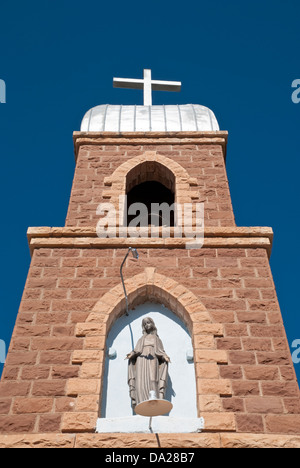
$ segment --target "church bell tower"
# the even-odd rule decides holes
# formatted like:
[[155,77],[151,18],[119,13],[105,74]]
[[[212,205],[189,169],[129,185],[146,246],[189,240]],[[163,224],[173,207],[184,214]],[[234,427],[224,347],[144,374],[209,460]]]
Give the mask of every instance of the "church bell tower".
[[[76,166],[65,227],[32,227],[28,229],[28,241],[32,259],[0,385],[0,447],[133,448],[172,448],[300,447],[300,422],[299,391],[269,263],[274,232],[269,227],[236,227],[226,171],[226,150],[228,133],[219,129],[218,121],[211,110],[199,104],[152,106],[152,91],[179,91],[182,83],[152,80],[151,71],[145,69],[143,79],[114,79],[114,87],[142,89],[144,94],[144,106],[100,105],[89,110],[83,118],[80,130],[73,135]],[[146,416],[137,412],[138,404],[152,398],[167,402],[160,413]],[[138,365],[139,356],[149,357],[148,361]]]

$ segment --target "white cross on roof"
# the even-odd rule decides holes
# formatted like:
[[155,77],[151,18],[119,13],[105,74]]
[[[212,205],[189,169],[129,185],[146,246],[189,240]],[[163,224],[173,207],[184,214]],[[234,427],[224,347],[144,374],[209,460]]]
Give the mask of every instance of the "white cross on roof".
[[118,88],[143,89],[144,93],[144,106],[152,106],[152,90],[169,91],[177,91],[177,92],[181,90],[181,82],[152,80],[151,77],[151,69],[144,69],[144,78],[142,79],[113,78],[113,87]]

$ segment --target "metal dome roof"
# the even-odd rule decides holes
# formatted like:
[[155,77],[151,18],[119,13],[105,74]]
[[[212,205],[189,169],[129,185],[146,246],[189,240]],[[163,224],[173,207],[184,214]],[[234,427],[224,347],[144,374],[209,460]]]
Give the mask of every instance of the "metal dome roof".
[[81,124],[81,131],[86,132],[101,132],[105,131],[112,132],[145,132],[152,131],[156,132],[201,131],[219,131],[219,126],[214,114],[211,110],[204,106],[192,104],[186,105],[137,106],[107,105],[99,105],[89,110],[85,115]]

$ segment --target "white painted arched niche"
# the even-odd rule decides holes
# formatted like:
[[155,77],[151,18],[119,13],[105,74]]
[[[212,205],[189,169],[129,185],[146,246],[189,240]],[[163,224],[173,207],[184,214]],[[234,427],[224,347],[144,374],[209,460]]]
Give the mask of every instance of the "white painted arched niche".
[[124,315],[116,321],[112,327],[107,339],[105,368],[100,416],[104,418],[127,418],[131,416],[136,417],[132,409],[127,380],[128,362],[125,357],[135,346],[138,340],[142,335],[142,319],[148,316],[154,320],[159,336],[163,343],[166,353],[172,358],[169,367],[169,380],[165,398],[173,403],[173,408],[168,416],[179,418],[197,418],[196,387],[194,364],[192,360],[187,358],[187,354],[191,355],[193,350],[191,338],[187,329],[181,320],[171,311],[161,304],[147,302],[130,311],[128,316]]

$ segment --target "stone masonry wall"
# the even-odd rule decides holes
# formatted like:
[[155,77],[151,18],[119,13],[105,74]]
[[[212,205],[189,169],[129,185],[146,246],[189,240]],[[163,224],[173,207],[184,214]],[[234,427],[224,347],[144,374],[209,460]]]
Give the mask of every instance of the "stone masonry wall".
[[111,176],[116,169],[123,163],[150,151],[171,159],[182,166],[192,178],[197,178],[193,190],[199,192],[199,197],[197,201],[205,203],[205,226],[210,227],[218,226],[222,227],[235,225],[225,166],[223,150],[221,145],[145,145],[98,145],[88,145],[80,146],[66,223],[66,226],[95,226],[100,218],[95,214],[99,203],[106,201],[103,197],[103,191],[107,190],[104,181],[106,177]]
[[[205,202],[205,228],[218,228],[217,238],[211,237],[202,249],[188,250],[172,241],[163,247],[152,239],[150,244],[140,244],[138,262],[129,257],[122,272],[134,294],[135,282],[141,281],[140,288],[146,301],[148,293],[161,286],[161,300],[167,302],[175,313],[187,314],[194,347],[198,411],[199,416],[204,415],[206,423],[204,434],[160,435],[161,447],[199,447],[300,446],[300,420],[299,391],[269,264],[269,239],[256,238],[253,229],[248,244],[241,245],[238,238],[227,239],[227,232],[220,233],[220,228],[235,227],[234,218],[224,160],[226,134],[221,132],[193,135],[147,135],[134,143],[135,136],[78,134],[75,139],[77,162],[66,222],[68,228],[86,228],[71,246],[70,240],[78,234],[70,229],[68,240],[56,231],[49,239],[43,230],[37,235],[39,243],[31,244],[32,260],[0,385],[0,446],[137,447],[158,446],[155,434],[135,435],[93,434],[101,396],[101,373],[103,369],[105,341],[110,325],[118,317],[111,304],[117,301],[120,314],[124,308],[119,269],[128,247],[120,242],[117,248],[90,237],[99,220],[96,211],[99,203],[115,199],[124,189],[127,169],[135,175],[135,164],[150,160],[162,170],[167,164],[168,170],[160,174],[159,181],[171,175],[176,194],[182,201]],[[161,278],[164,285],[151,283],[152,273],[158,283]],[[142,284],[143,275],[148,275],[148,283]],[[119,138],[131,143],[117,144]],[[109,316],[105,309],[113,310]]]
[[[214,322],[224,324],[223,336],[194,338],[194,345],[197,349],[196,367],[199,398],[198,403],[198,412],[212,413],[210,430],[218,431],[218,413],[234,414],[234,421],[225,430],[242,433],[299,435],[300,421],[299,392],[265,249],[225,249],[204,248],[197,250],[175,249],[142,249],[138,263],[128,257],[124,270],[125,279],[143,272],[148,267],[154,267],[158,273],[176,281],[197,296]],[[113,287],[120,284],[119,265],[127,250],[75,249],[35,249],[0,386],[0,433],[42,433],[81,432],[82,429],[68,431],[63,423],[65,415],[77,411],[87,414],[93,403],[86,387],[79,399],[68,391],[70,379],[75,382],[87,378],[88,384],[100,389],[100,382],[94,377],[101,362],[93,361],[91,365],[74,363],[73,351],[83,349],[85,337],[76,335],[77,324],[85,322],[92,309],[99,299]],[[211,348],[227,354],[227,362],[205,362],[200,358]],[[104,336],[91,341],[96,351],[103,348],[105,341]],[[195,320],[205,323],[206,317],[200,314]]]

